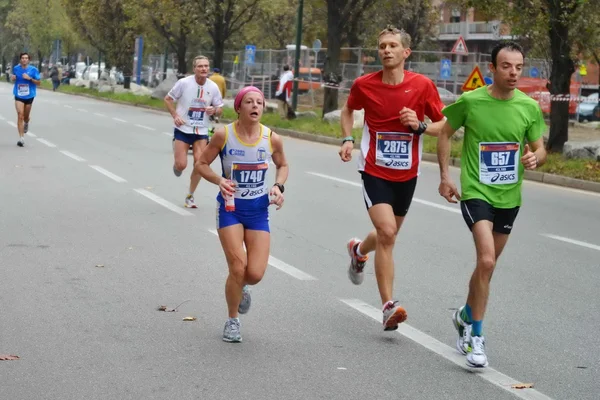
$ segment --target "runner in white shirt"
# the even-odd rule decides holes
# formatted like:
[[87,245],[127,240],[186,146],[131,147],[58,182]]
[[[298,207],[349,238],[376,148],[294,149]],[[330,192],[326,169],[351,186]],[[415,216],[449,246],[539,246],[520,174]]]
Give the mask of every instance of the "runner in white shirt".
[[[194,159],[194,164],[198,162],[201,153],[207,145],[209,138],[209,131],[211,127],[210,116],[218,116],[222,115],[223,100],[218,87],[214,82],[208,79],[209,67],[209,59],[204,56],[196,56],[193,62],[194,75],[180,79],[165,97],[165,104],[174,119],[174,162],[173,171],[175,175],[179,177],[187,166],[187,156],[189,147],[192,146]],[[200,181],[201,177],[197,171],[193,170],[188,194],[185,201],[185,206],[191,208],[197,208],[193,195]]]

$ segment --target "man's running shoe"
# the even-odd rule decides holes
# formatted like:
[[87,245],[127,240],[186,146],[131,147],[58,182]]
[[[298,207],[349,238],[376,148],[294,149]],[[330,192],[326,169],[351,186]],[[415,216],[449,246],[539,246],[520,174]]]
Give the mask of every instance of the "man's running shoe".
[[21,137],[17,143],[17,146],[22,147],[24,147],[24,139],[22,138]]
[[473,336],[471,339],[471,344],[472,350],[467,354],[466,361],[467,365],[473,368],[483,368],[488,366],[488,362],[487,357],[485,353],[485,338],[482,336]]
[[235,318],[230,318],[226,323],[224,328],[223,337],[223,341],[228,342],[242,342],[242,339],[240,331],[240,323],[239,319]]
[[242,298],[240,303],[238,307],[238,312],[241,314],[245,314],[249,311],[251,304],[251,296],[250,292],[249,287],[248,285],[244,285],[242,291]]
[[471,325],[463,321],[461,317],[461,313],[464,307],[464,306],[454,312],[452,317],[452,321],[454,326],[458,332],[458,338],[456,344],[456,348],[461,354],[466,355],[471,349],[471,332],[472,328]]
[[353,238],[347,243],[347,247],[348,253],[350,257],[350,264],[348,270],[348,276],[352,283],[356,285],[360,285],[364,279],[364,268],[368,259],[368,256],[363,257],[359,258],[356,253],[357,246],[361,243],[361,240],[357,238]]
[[182,171],[177,170],[175,166],[173,166],[173,171],[175,176],[177,177],[181,176],[182,172]]
[[185,203],[185,207],[190,208],[197,208],[197,205],[195,204],[194,197],[190,194],[186,196]]
[[398,305],[400,303],[397,301],[388,301],[384,307],[383,312],[383,326],[385,331],[393,331],[398,329],[398,324],[404,322],[407,318],[407,314],[404,308]]
[[24,133],[28,133],[29,122],[24,122]]

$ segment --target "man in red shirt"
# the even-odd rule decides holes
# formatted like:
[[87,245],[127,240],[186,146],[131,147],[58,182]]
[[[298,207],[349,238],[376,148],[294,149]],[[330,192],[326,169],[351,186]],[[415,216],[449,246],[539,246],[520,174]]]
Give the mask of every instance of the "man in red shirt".
[[[365,121],[362,138],[359,168],[363,182],[363,194],[370,218],[375,228],[363,241],[353,237],[346,246],[351,259],[348,274],[351,281],[356,285],[361,284],[364,278],[363,270],[370,252],[375,251],[375,271],[383,308],[383,326],[386,331],[396,330],[399,324],[407,318],[406,311],[392,298],[394,274],[393,250],[397,234],[409,209],[419,175],[423,141],[422,133],[437,136],[444,123],[444,117],[441,111],[444,106],[434,83],[425,76],[404,70],[405,61],[411,54],[410,46],[411,38],[405,31],[390,27],[380,33],[378,40],[378,53],[384,70],[359,77],[352,86],[350,95],[341,113],[341,125],[344,138],[339,154],[343,162],[351,161],[354,140],[352,132],[354,110],[364,109]],[[424,121],[426,115],[433,122],[428,126]]]

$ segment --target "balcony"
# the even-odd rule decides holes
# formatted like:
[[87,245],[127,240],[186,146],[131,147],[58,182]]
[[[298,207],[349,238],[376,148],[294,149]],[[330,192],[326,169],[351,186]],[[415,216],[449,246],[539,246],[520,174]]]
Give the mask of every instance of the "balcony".
[[439,25],[439,31],[438,40],[456,40],[461,35],[466,40],[496,40],[507,37],[503,35],[499,37],[494,37],[493,30],[494,22],[486,22],[480,21],[472,22],[462,21],[464,22],[444,23]]

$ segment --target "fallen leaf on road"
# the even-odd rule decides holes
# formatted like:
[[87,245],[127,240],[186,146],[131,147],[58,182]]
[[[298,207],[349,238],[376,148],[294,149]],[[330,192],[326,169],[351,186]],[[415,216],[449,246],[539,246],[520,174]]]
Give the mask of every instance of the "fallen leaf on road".
[[169,308],[166,306],[162,305],[157,308],[158,311],[170,312],[174,312],[177,310],[174,308]]
[[533,388],[533,384],[529,383],[521,383],[519,384],[514,384],[513,383],[512,388],[517,389],[522,389]]
[[196,317],[185,317],[184,316],[183,321],[196,321]]
[[95,266],[98,268],[102,268],[105,266],[103,264],[99,264]]
[[20,359],[20,357],[15,355],[4,355],[0,354],[0,360],[4,361],[7,360],[16,360]]

